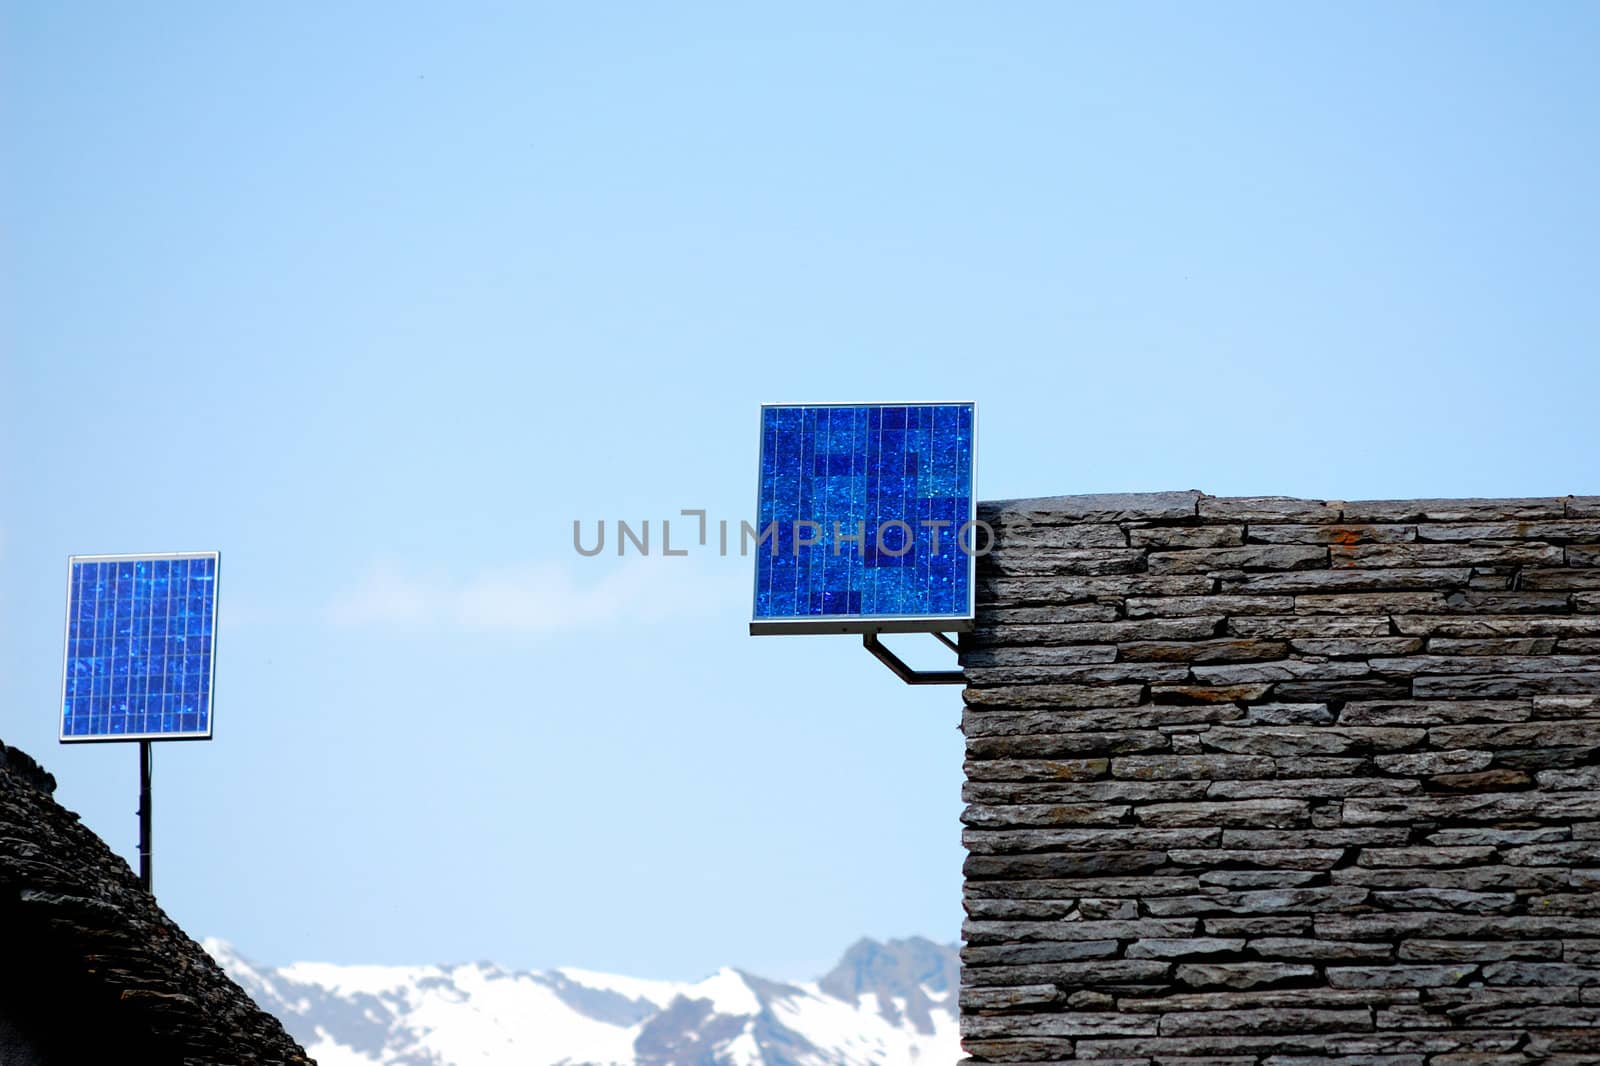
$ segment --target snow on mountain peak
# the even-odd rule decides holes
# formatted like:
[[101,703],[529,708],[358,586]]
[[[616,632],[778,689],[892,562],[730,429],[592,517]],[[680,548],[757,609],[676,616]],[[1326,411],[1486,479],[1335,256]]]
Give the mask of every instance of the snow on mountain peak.
[[443,966],[350,966],[306,962],[273,969],[250,962],[225,941],[207,939],[203,944],[218,964],[266,1009],[276,1014],[323,1066],[458,1066],[505,1063],[568,1066],[951,1066],[961,1058],[952,985],[956,948],[922,940],[856,943],[834,970],[812,985],[785,984],[726,967],[695,983],[641,979],[567,967],[538,973],[510,971],[490,963]]
[[760,1012],[763,1006],[741,972],[724,966],[711,976],[687,988],[682,994],[688,998],[709,1000],[715,1013],[728,1015],[752,1015]]
[[576,985],[588,988],[614,992],[628,999],[646,1001],[658,1007],[664,1007],[690,986],[682,982],[645,979],[610,974],[570,967],[561,967],[549,972],[565,978]]

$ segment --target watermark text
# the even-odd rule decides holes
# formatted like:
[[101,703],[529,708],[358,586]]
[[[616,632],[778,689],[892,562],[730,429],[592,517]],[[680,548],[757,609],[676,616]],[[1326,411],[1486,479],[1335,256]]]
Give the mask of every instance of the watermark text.
[[[956,551],[969,556],[987,556],[994,544],[994,528],[977,518],[958,524],[948,519],[923,519],[915,523],[899,518],[886,519],[870,530],[866,521],[825,523],[803,518],[784,525],[773,519],[760,528],[746,520],[709,520],[706,509],[683,509],[677,519],[661,518],[655,526],[660,536],[652,540],[652,520],[596,520],[589,529],[579,518],[572,521],[572,543],[577,554],[589,558],[611,552],[618,555],[683,557],[697,550],[714,551],[720,556],[747,556],[764,550],[773,557],[807,548],[825,548],[837,557],[847,552],[898,559],[913,551],[926,530],[926,551],[937,556],[951,543]],[[679,521],[678,531],[675,535],[673,521]]]

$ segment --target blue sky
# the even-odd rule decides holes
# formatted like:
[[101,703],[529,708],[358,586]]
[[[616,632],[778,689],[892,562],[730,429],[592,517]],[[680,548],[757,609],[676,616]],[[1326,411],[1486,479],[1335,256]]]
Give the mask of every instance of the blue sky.
[[223,555],[216,740],[157,749],[157,896],[191,933],[225,937],[262,961],[416,962],[480,959],[692,978],[728,962],[776,977],[812,977],[858,934],[956,937],[959,924],[959,696],[901,687],[850,638],[748,638],[748,559],[578,557],[571,521],[662,518],[694,506],[737,522],[754,504],[756,405],[771,400],[977,399],[981,497],[1180,488],[1345,497],[1596,493],[1600,250],[1600,10],[1589,4],[812,6],[4,4],[0,43],[0,737],[41,757],[61,781],[58,796],[125,856],[135,855],[136,754],[130,746],[60,747],[54,737],[67,554],[216,547]]

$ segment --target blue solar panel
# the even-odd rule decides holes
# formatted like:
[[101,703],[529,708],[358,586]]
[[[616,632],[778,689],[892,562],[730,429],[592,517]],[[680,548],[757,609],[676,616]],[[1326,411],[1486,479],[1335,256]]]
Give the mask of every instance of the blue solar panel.
[[216,597],[219,557],[215,552],[141,556],[73,556],[69,561],[69,582],[60,739],[64,742],[153,739],[207,739],[211,736]]
[[964,628],[972,616],[974,546],[983,551],[985,542],[972,526],[975,406],[969,403],[899,405],[771,405],[763,406],[758,529],[773,536],[757,546],[752,632],[789,631],[833,632]]

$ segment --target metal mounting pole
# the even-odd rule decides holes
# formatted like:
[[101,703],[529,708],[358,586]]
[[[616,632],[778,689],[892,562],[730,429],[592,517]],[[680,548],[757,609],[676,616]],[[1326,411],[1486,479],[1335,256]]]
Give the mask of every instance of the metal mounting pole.
[[152,892],[152,795],[151,786],[153,757],[151,741],[139,741],[140,770],[139,843],[140,877],[142,886],[147,893]]
[[[944,684],[965,684],[965,675],[963,670],[945,671],[919,671],[912,668],[880,642],[876,633],[863,633],[863,644],[870,653],[892,671],[900,680],[911,685]],[[935,632],[935,636],[952,649],[958,649],[958,645],[944,634]]]

